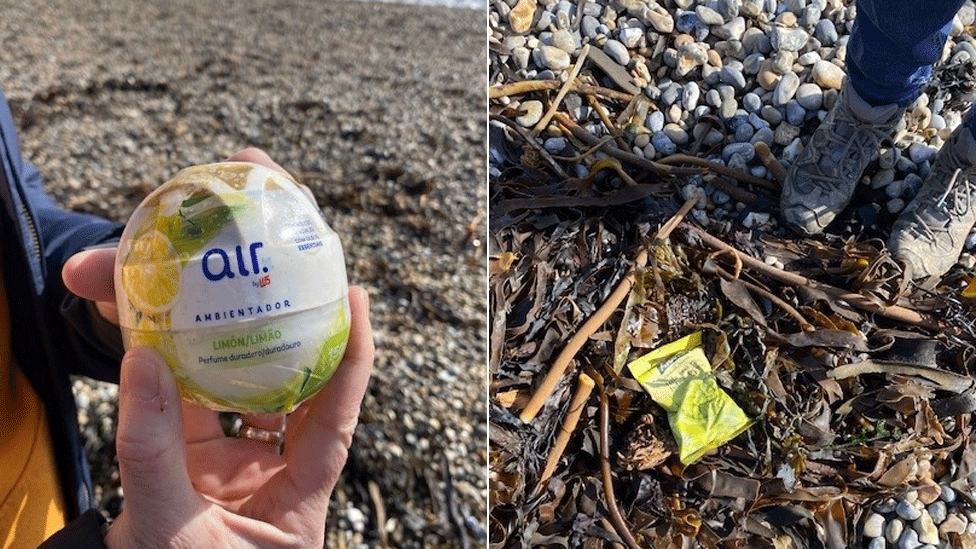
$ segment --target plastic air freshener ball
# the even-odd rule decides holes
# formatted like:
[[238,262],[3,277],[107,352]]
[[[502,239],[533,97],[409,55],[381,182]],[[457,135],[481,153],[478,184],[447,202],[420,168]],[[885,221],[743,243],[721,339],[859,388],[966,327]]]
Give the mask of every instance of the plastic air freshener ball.
[[262,166],[238,161],[188,167],[150,194],[134,211],[121,237],[114,274],[121,329],[126,349],[143,344],[159,350],[176,377],[183,398],[215,410],[255,413],[286,413],[317,392],[329,379],[343,356],[349,333],[350,320],[344,259],[338,236],[323,219],[317,206],[287,174]]

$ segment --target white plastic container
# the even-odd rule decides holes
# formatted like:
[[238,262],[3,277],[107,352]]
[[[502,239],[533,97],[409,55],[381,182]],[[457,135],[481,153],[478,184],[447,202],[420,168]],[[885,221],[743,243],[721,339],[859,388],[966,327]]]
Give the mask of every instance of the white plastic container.
[[150,194],[134,211],[121,237],[114,276],[123,340],[127,349],[140,344],[158,349],[175,375],[183,398],[216,410],[256,413],[286,413],[317,392],[329,379],[343,356],[349,333],[347,282],[341,245],[335,232],[325,223],[316,204],[289,176],[263,166],[238,161],[188,167]]

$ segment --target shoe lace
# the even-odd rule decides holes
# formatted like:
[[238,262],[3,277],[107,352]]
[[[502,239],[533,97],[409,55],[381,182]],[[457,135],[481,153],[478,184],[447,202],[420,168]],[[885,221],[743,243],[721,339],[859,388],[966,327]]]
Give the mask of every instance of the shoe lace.
[[950,221],[953,217],[961,217],[967,214],[975,194],[973,178],[968,177],[961,168],[955,168],[945,190],[932,205],[917,208],[912,214],[916,222],[912,226],[918,229],[918,234],[930,241],[935,241],[940,233],[948,232]]
[[[864,159],[870,157],[872,151],[878,150],[881,143],[890,138],[892,123],[891,119],[875,123],[863,121],[854,117],[853,114],[842,108],[837,113],[837,118],[827,134],[828,141],[824,150],[830,150],[835,146],[839,145],[843,151],[842,160],[840,165],[843,169],[852,161],[858,164],[864,163]],[[836,178],[824,177],[815,177],[826,184],[836,184]],[[851,183],[856,183],[859,174],[854,174],[853,179],[849,174],[844,173],[844,181],[851,179]],[[848,129],[847,135],[841,132],[842,127]],[[902,116],[899,111],[898,117]]]

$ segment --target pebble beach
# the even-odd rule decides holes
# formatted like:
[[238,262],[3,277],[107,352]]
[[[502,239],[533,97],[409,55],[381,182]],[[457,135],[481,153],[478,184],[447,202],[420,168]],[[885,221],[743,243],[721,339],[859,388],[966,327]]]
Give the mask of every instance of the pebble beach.
[[[483,547],[487,501],[485,482],[485,254],[484,241],[485,13],[480,10],[370,2],[254,2],[233,6],[213,1],[148,4],[128,1],[104,4],[67,0],[52,4],[32,1],[6,7],[0,27],[0,80],[18,126],[25,159],[37,165],[52,196],[61,206],[124,221],[145,195],[185,166],[218,161],[247,145],[262,148],[312,190],[324,216],[343,242],[348,279],[369,291],[377,357],[347,465],[332,497],[326,532],[328,547]],[[96,488],[96,503],[105,516],[114,517],[125,507],[114,451],[117,386],[79,377],[74,383],[82,433]]]
[[[695,156],[773,184],[776,178],[756,152],[756,144],[764,143],[782,166],[788,170],[837,99],[845,76],[845,54],[855,14],[854,2],[833,0],[489,0],[490,113],[510,117],[521,129],[523,139],[534,139],[546,153],[568,164],[567,175],[582,179],[592,175],[588,164],[565,159],[592,154],[594,159],[610,158],[596,149],[588,150],[556,124],[540,124],[551,105],[523,90],[569,90],[558,101],[560,110],[593,137],[593,142],[615,143],[634,158],[657,162],[679,154]],[[892,139],[881,148],[860,181],[853,204],[827,232],[848,236],[866,233],[886,238],[891,223],[916,194],[942,144],[961,121],[976,94],[976,40],[973,36],[976,11],[971,0],[956,15],[941,59],[924,94],[909,108]],[[902,487],[895,496],[869,503],[857,516],[855,538],[868,548],[929,549],[957,546],[976,535],[976,510],[973,506],[972,487],[964,482],[952,483],[924,457],[914,464],[921,486]],[[785,235],[774,204],[742,200],[695,174],[677,183],[678,201],[697,200],[689,215],[701,226],[725,235],[732,226],[769,234]],[[968,238],[956,270],[976,267],[976,230]],[[589,96],[563,84],[579,75],[582,57],[592,79],[586,81]],[[779,259],[768,255],[765,263],[782,268]],[[602,104],[591,97],[612,97]],[[608,103],[620,107],[606,113]]]
[[[846,47],[855,12],[854,3],[835,0],[722,0],[712,1],[682,0],[605,0],[582,2],[547,0],[491,0],[489,10],[493,70],[490,86],[520,80],[564,80],[585,46],[590,61],[605,71],[605,86],[642,97],[624,135],[629,151],[651,161],[700,147],[705,158],[771,181],[772,177],[755,153],[753,145],[763,141],[787,169],[836,100],[844,77]],[[919,189],[941,144],[960,122],[972,98],[976,41],[971,34],[975,17],[973,3],[968,1],[955,17],[941,61],[926,92],[911,107],[890,144],[879,151],[881,157],[866,171],[857,199],[862,209],[851,214],[864,228],[881,227],[895,218]],[[684,198],[699,197],[699,206],[691,213],[697,221],[744,221],[747,226],[775,229],[777,220],[766,211],[749,211],[748,206],[698,179],[687,184],[681,191]],[[608,135],[599,113],[572,92],[564,100],[564,107],[572,118],[598,138]],[[541,119],[545,106],[539,101],[506,96],[493,99],[493,104],[519,110],[518,123],[529,129]],[[545,150],[557,155],[567,149],[565,136],[543,133]],[[968,252],[959,261],[970,268],[976,261]],[[976,232],[967,241],[967,251],[976,247]],[[582,164],[576,175],[586,175]]]

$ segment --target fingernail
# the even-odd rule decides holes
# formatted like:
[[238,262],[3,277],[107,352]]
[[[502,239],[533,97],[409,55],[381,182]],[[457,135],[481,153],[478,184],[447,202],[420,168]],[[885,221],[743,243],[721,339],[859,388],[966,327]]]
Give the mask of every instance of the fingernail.
[[158,366],[155,361],[139,349],[134,349],[126,354],[122,363],[120,385],[120,392],[126,393],[137,400],[144,401],[156,400],[160,393],[160,380]]
[[370,301],[368,292],[365,289],[361,288],[359,289],[361,303],[364,309],[368,310]]

